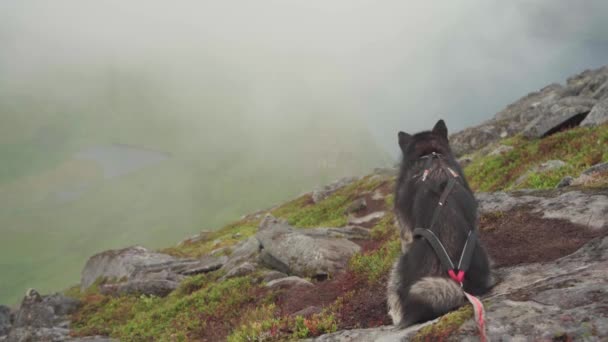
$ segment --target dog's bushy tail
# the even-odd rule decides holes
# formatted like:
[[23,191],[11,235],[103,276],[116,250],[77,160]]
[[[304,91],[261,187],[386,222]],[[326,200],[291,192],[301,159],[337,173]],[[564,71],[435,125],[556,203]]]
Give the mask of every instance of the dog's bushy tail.
[[465,303],[465,299],[462,288],[456,283],[448,278],[438,277],[424,277],[412,284],[407,294],[403,298],[397,290],[401,286],[395,270],[393,270],[388,288],[388,298],[389,312],[394,324],[402,327],[406,327],[416,323],[433,319],[440,316],[461,306]]

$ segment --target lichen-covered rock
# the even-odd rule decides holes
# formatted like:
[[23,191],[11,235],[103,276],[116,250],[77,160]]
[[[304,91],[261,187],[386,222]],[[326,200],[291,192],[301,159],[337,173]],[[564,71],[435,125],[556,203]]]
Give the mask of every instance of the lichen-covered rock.
[[265,265],[282,272],[307,277],[326,277],[345,268],[351,256],[360,251],[360,247],[353,242],[346,239],[333,237],[323,234],[319,230],[309,229],[296,230],[284,221],[269,216],[264,219],[256,236],[263,248],[260,258]]

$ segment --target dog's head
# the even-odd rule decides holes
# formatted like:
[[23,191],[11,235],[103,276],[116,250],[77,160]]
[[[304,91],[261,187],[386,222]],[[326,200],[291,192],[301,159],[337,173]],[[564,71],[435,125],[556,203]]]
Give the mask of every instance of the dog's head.
[[448,131],[445,123],[443,120],[439,120],[435,125],[431,131],[425,131],[417,133],[413,135],[403,132],[398,132],[398,142],[403,154],[404,160],[411,161],[418,159],[433,152],[441,154],[445,156],[451,156],[451,152],[448,140]]

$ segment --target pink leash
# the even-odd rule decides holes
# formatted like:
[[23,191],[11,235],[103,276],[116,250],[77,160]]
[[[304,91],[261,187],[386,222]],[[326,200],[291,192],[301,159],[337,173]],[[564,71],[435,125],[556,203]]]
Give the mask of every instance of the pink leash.
[[477,324],[480,336],[480,342],[484,342],[488,341],[486,333],[485,320],[485,311],[482,302],[476,297],[468,293],[463,290],[466,297],[472,305],[474,310],[474,314],[475,320]]

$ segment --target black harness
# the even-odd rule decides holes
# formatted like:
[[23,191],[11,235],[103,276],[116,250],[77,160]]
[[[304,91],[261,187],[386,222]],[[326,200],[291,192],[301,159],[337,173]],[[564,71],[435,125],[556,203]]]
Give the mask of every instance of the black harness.
[[444,190],[441,195],[437,206],[433,214],[430,227],[428,228],[415,228],[413,232],[414,237],[424,237],[433,249],[438,257],[442,265],[447,270],[449,277],[462,286],[465,274],[469,267],[477,239],[477,235],[473,229],[469,230],[468,236],[462,251],[458,264],[454,265],[446,250],[439,239],[432,231],[439,216],[440,212],[459,177],[457,173],[443,162],[441,154],[433,152],[420,158],[426,159],[421,181],[425,182],[430,172],[431,165],[434,159],[438,159],[441,170],[447,174],[449,178]]

